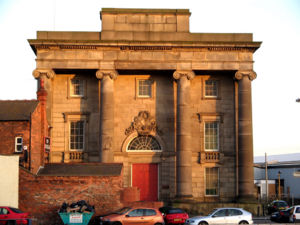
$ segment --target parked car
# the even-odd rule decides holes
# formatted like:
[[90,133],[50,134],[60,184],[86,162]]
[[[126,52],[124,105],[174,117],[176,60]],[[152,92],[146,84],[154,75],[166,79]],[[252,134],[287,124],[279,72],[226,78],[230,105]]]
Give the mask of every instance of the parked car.
[[292,207],[291,208],[290,213],[289,222],[293,222],[294,223],[296,222],[300,222],[300,205],[296,205]]
[[199,225],[220,224],[253,224],[252,215],[251,213],[241,208],[217,208],[212,211],[209,215],[205,216],[198,216],[187,219],[185,223],[187,225]]
[[16,208],[4,206],[0,206],[0,225],[26,225],[30,222],[28,222],[29,217],[29,213],[25,213],[20,210]]
[[273,201],[269,204],[267,208],[268,212],[268,214],[273,214],[271,213],[275,212],[288,209],[289,207],[289,205],[287,204],[288,203],[282,200],[276,200],[274,201]]
[[290,217],[292,208],[288,208],[288,209],[275,212],[271,214],[270,219],[271,221],[280,222],[288,222],[290,221]]
[[188,214],[182,209],[178,208],[166,207],[162,207],[158,210],[162,213],[165,223],[168,225],[169,224],[184,224],[186,220],[187,219],[189,218]]
[[134,224],[153,225],[165,225],[163,217],[161,213],[158,209],[153,208],[139,207],[125,207],[118,211],[110,214],[106,216],[100,218],[100,225],[125,225]]

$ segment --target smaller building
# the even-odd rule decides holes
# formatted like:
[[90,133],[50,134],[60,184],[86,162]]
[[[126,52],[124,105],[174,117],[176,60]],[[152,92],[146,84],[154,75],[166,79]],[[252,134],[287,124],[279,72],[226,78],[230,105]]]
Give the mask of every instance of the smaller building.
[[[268,156],[267,165],[267,180],[266,177],[266,172],[264,159],[259,157],[255,157],[254,172],[255,183],[258,189],[258,192],[261,198],[265,198],[266,194],[266,179],[268,183],[268,195],[269,199],[280,198],[291,202],[300,200],[300,188],[299,190],[300,182],[300,153],[295,154],[290,154],[276,155]],[[280,186],[280,191],[278,190]]]
[[18,196],[19,178],[19,168],[18,163],[19,157],[16,155],[10,155],[12,156],[5,155],[1,155],[0,153],[0,181],[1,179],[0,186],[0,205],[3,206],[7,206],[18,207],[18,200],[19,194]]
[[0,100],[0,135],[0,154],[5,155],[19,155],[19,164],[35,174],[43,164],[43,159],[41,155],[41,150],[47,146],[44,143],[47,136],[48,129],[48,125],[45,119],[43,119],[43,108],[41,98],[41,91],[38,92],[38,100]]

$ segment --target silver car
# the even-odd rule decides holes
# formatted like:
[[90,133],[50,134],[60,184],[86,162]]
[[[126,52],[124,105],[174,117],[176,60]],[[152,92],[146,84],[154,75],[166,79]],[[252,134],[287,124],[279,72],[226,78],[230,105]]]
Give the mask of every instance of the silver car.
[[186,220],[185,225],[201,225],[220,224],[253,224],[252,215],[251,213],[241,208],[216,208],[207,216],[200,216],[192,217]]

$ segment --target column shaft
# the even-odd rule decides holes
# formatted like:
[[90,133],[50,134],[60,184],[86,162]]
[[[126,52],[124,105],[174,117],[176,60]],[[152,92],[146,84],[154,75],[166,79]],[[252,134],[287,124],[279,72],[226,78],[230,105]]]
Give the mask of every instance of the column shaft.
[[190,79],[194,78],[194,74],[192,71],[188,72],[177,72],[177,70],[174,74],[174,78],[178,79],[177,84],[177,114],[176,147],[176,173],[177,197],[182,198],[188,197],[192,197],[192,165],[191,134],[191,120],[190,97]]
[[238,159],[239,167],[238,165],[239,183],[239,198],[241,199],[254,197],[254,186],[253,157],[253,142],[252,119],[252,109],[251,86],[251,81],[253,78],[255,73],[252,71],[247,73],[241,72],[237,72],[236,76],[239,80],[238,85],[238,155]]
[[102,71],[98,70],[97,73],[97,78],[101,79],[100,105],[100,125],[99,150],[99,154],[100,162],[108,163],[113,162],[113,153],[114,121],[114,80],[116,77],[116,71]]

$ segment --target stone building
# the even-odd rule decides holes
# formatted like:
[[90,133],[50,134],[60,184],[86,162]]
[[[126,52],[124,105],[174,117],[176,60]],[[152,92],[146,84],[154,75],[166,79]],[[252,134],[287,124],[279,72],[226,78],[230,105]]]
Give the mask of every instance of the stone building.
[[257,77],[253,69],[253,54],[260,46],[261,42],[254,42],[251,34],[229,33],[224,34],[196,33],[189,33],[189,18],[191,14],[187,9],[119,9],[105,8],[101,10],[102,32],[61,32],[37,31],[37,38],[28,41],[36,55],[36,69],[32,72],[39,84],[44,86],[47,93],[46,108],[46,116],[49,126],[49,135],[51,139],[51,150],[43,157],[48,160],[41,163],[60,163],[64,164],[98,162],[123,164],[123,187],[140,187],[141,200],[168,200],[176,198],[191,198],[206,202],[230,201],[253,196],[253,166],[251,81]]

